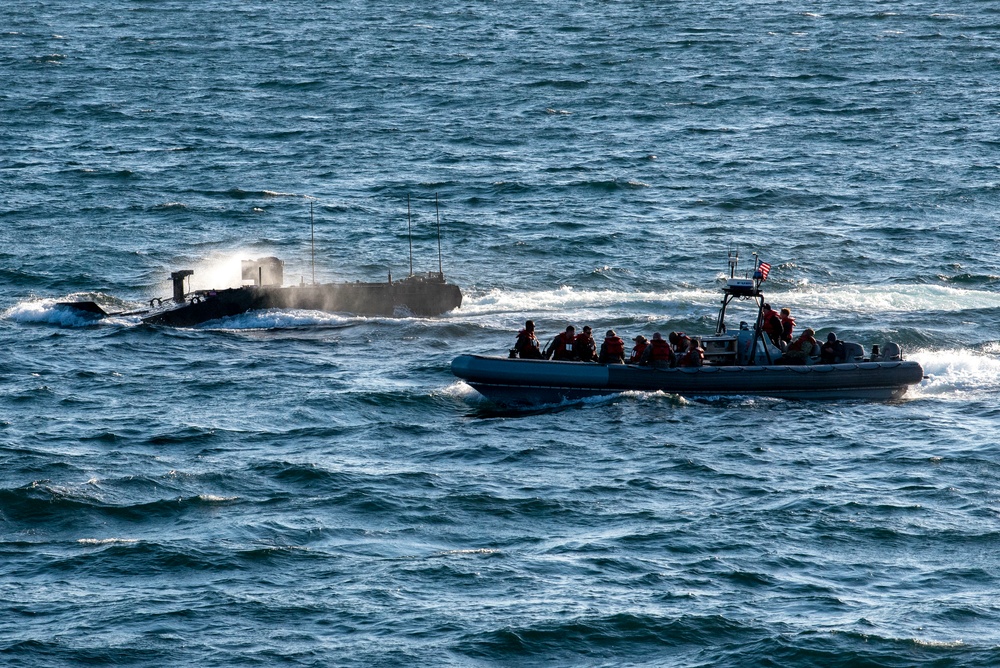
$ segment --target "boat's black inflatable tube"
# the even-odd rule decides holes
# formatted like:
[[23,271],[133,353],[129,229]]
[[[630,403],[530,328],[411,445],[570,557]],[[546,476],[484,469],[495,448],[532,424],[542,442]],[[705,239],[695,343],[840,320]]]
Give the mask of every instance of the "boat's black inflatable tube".
[[894,400],[903,397],[909,385],[919,384],[923,377],[922,367],[916,361],[863,362],[826,365],[784,366],[709,366],[697,368],[658,369],[619,364],[603,365],[590,363],[511,359],[491,356],[461,355],[452,362],[452,372],[486,397],[503,404],[528,405],[631,391],[656,391],[687,396],[753,395],[799,399],[844,399]]

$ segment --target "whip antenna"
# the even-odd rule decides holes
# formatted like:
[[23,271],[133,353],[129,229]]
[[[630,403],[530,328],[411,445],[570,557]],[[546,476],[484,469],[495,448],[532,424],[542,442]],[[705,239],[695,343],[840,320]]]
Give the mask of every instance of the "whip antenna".
[[409,249],[409,264],[410,268],[409,275],[413,276],[413,264],[412,241],[411,209],[410,204],[410,196],[408,193],[407,198],[407,213],[408,227]]
[[443,279],[443,271],[441,247],[441,236],[440,215],[438,199],[438,194],[435,192],[435,202],[437,214],[437,233],[438,239],[439,261],[439,274]]
[[315,238],[314,215],[313,208],[314,210],[314,203],[312,199],[310,199],[310,212],[311,234],[311,252],[312,274],[312,283],[316,285],[315,270]]

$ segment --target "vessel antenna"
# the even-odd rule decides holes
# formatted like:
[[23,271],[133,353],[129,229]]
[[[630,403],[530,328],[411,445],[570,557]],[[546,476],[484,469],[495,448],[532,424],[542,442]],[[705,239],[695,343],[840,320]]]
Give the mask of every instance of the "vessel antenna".
[[409,264],[410,268],[409,275],[413,276],[413,264],[412,241],[411,209],[410,204],[410,196],[408,193],[407,198],[407,213],[408,227],[409,249]]
[[437,216],[437,233],[438,239],[439,261],[439,274],[443,279],[443,269],[441,247],[441,234],[440,215],[438,199],[438,194],[435,192],[435,201]]
[[314,286],[316,284],[315,271],[315,238],[314,215],[314,203],[312,199],[310,199],[310,213],[311,235],[311,252],[312,274],[312,282]]

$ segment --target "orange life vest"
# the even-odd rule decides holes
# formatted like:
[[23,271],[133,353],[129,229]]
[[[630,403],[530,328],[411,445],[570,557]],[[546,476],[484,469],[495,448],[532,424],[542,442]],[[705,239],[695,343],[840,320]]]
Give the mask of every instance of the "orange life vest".
[[628,362],[631,364],[638,364],[645,350],[648,345],[648,341],[636,344],[632,351]]
[[789,316],[785,317],[780,317],[780,321],[782,325],[782,329],[781,338],[787,342],[790,342],[792,338],[792,333],[796,324],[794,318]]
[[540,344],[534,332],[523,329],[518,332],[515,345],[515,349],[522,358],[535,358],[540,357]]
[[652,361],[670,361],[673,357],[673,352],[672,352],[668,341],[661,339],[654,339],[649,343],[652,348],[651,354],[650,356]]
[[596,351],[596,344],[591,334],[589,333],[582,333],[576,336],[573,349],[577,355],[583,357]]
[[605,346],[605,354],[610,356],[621,357],[624,355],[624,342],[621,338],[616,336],[617,337],[605,338],[604,342]]
[[783,327],[779,316],[773,309],[765,312],[764,311],[762,327],[764,332],[777,337],[781,335]]
[[702,349],[698,348],[694,350],[690,349],[681,356],[678,362],[678,366],[683,367],[699,367],[703,365],[704,355]]
[[789,345],[786,352],[798,352],[800,351],[807,355],[811,353],[814,347],[817,343],[816,339],[810,336],[803,335]]
[[553,347],[553,359],[560,360],[572,359],[573,355],[575,337],[567,332],[563,332],[555,336],[555,344]]

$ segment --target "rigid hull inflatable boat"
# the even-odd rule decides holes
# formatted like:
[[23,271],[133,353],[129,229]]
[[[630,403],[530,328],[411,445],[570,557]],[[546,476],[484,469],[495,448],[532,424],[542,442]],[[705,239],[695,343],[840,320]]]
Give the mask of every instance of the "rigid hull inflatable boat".
[[701,367],[662,369],[621,364],[512,359],[477,355],[461,355],[452,362],[452,372],[489,399],[503,405],[537,405],[631,391],[658,391],[690,397],[736,395],[753,395],[794,399],[850,399],[891,400],[903,397],[909,385],[920,383],[923,376],[923,369],[914,361],[862,361],[833,364],[811,364],[796,366],[772,365],[706,365]]
[[[844,342],[841,359],[829,364],[820,363],[818,356],[808,354],[804,364],[782,364],[780,351],[762,331],[764,299],[760,287],[767,274],[758,264],[751,278],[735,278],[738,256],[730,252],[730,277],[726,282],[715,334],[701,338],[704,354],[704,365],[699,367],[667,368],[621,364],[523,359],[463,354],[452,361],[452,372],[486,397],[500,404],[529,406],[631,391],[657,391],[691,397],[750,395],[795,399],[846,399],[893,400],[901,398],[910,386],[922,382],[923,370],[918,362],[903,360],[901,348],[893,343],[875,346],[867,357],[861,344]],[[756,304],[757,318],[753,327],[744,321],[736,332],[727,332],[725,321],[727,308],[733,300],[751,301]]]

